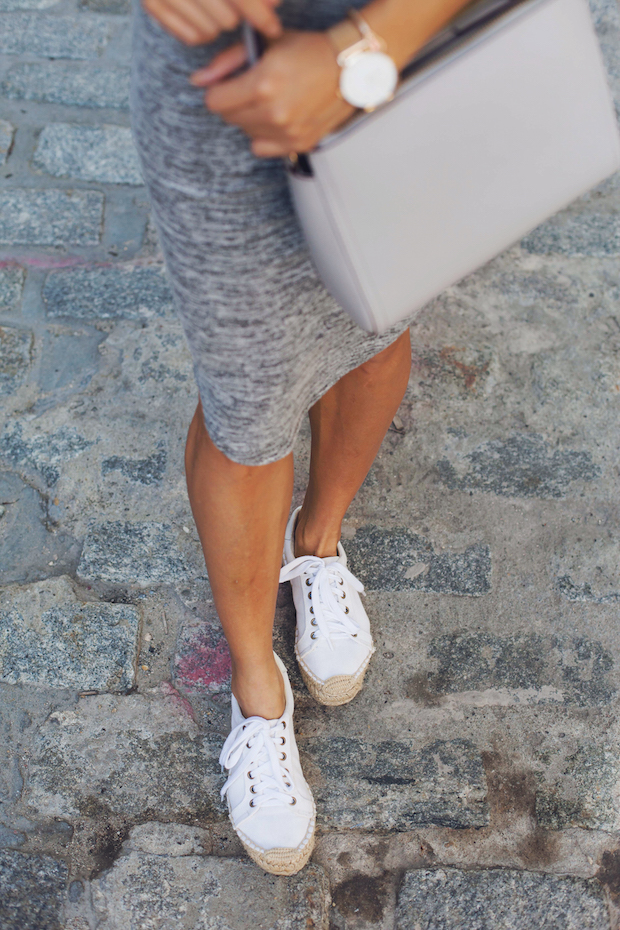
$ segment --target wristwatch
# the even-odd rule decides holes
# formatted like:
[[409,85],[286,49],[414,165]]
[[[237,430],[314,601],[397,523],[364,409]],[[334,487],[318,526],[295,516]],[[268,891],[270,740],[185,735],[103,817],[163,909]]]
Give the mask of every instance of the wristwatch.
[[[375,33],[357,10],[351,9],[348,15],[361,34],[361,38],[355,43],[340,51],[336,45],[337,62],[341,69],[339,85],[341,97],[355,107],[370,111],[393,97],[398,80],[398,70],[394,61],[386,52],[385,42]],[[334,38],[328,30],[328,34],[335,45]]]

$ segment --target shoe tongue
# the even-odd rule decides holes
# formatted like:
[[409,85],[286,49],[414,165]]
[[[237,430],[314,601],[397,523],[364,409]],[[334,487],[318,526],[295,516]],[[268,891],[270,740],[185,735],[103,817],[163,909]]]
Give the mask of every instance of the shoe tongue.
[[339,556],[335,556],[331,557],[325,557],[322,561],[327,565],[332,564],[336,562],[340,562],[341,561]]

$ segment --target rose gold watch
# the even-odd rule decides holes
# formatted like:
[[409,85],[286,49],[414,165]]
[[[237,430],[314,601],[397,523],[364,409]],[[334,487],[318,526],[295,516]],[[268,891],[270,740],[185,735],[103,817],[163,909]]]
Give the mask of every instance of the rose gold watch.
[[398,70],[396,64],[386,51],[386,43],[372,30],[370,26],[357,10],[352,9],[348,15],[362,36],[358,41],[343,49],[339,49],[333,33],[328,29],[328,34],[337,51],[337,62],[341,69],[339,87],[342,98],[355,107],[370,111],[392,98],[398,81]]

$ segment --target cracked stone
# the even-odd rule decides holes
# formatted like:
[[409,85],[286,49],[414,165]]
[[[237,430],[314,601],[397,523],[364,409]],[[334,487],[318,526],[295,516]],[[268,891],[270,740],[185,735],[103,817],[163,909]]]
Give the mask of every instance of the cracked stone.
[[30,436],[24,435],[24,424],[20,421],[9,421],[0,436],[0,444],[1,454],[9,461],[16,465],[24,465],[29,466],[41,474],[48,486],[54,485],[60,477],[59,465],[63,462],[75,458],[95,443],[78,434],[74,427],[62,426],[54,431],[45,431],[39,426],[34,434]]
[[173,312],[172,296],[167,282],[163,265],[144,267],[125,266],[121,267],[80,268],[50,273],[47,277],[43,289],[43,297],[48,317],[71,317],[85,320],[116,319],[143,320]]
[[77,570],[79,577],[87,581],[102,581],[127,583],[141,585],[172,583],[186,579],[189,574],[188,566],[178,547],[172,527],[166,524],[150,522],[136,523],[113,521],[94,526],[87,535]]
[[7,120],[0,119],[0,165],[5,164],[12,146],[14,132],[14,128]]
[[465,634],[455,633],[435,637],[428,646],[428,657],[436,663],[436,669],[417,676],[408,684],[409,696],[432,702],[436,697],[463,692],[486,692],[490,703],[496,702],[511,703],[556,703],[583,706],[602,706],[611,702],[617,692],[608,676],[614,667],[613,657],[600,643],[581,637],[566,638],[533,634],[519,634],[503,637],[485,633]]
[[162,448],[143,459],[132,459],[120,456],[113,456],[102,461],[102,475],[104,476],[112,472],[117,471],[130,480],[143,485],[148,485],[156,483],[162,480],[166,470],[167,454],[165,449]]
[[172,857],[133,853],[117,860],[112,869],[93,882],[93,902],[99,930],[116,930],[121,927],[129,928],[171,926],[184,930],[223,930],[248,926],[248,900],[239,889],[251,889],[251,926],[257,930],[327,930],[329,893],[327,876],[319,866],[311,863],[300,874],[286,878],[273,876],[258,869],[251,862],[229,858],[184,856]]
[[504,440],[495,440],[483,443],[470,453],[461,457],[456,466],[445,457],[436,464],[441,481],[452,490],[477,490],[510,497],[562,498],[573,481],[591,481],[600,476],[602,470],[593,462],[590,452],[554,448],[540,436],[519,434]]
[[578,215],[563,213],[548,220],[521,241],[521,246],[528,252],[536,254],[558,254],[570,256],[582,256],[603,257],[620,254],[620,217],[613,214],[591,213],[584,212]]
[[431,870],[422,869],[404,874],[398,896],[396,930],[459,928],[459,930],[592,930],[612,930],[602,888],[598,881],[506,869],[471,870],[443,869]]
[[20,307],[25,277],[25,269],[17,266],[6,266],[0,269],[0,312],[13,312],[18,311]]
[[2,850],[0,854],[0,898],[2,902],[2,912],[0,916],[0,925],[3,930],[62,930],[64,923],[62,919],[62,907],[65,899],[67,878],[67,866],[63,863],[46,856],[28,855],[9,850]]
[[354,537],[347,541],[347,555],[353,571],[368,589],[389,591],[410,590],[424,591],[442,594],[480,596],[489,592],[491,584],[491,556],[488,546],[477,544],[468,547],[461,553],[437,553],[428,539],[403,528],[384,529],[373,525],[368,525],[357,529]]
[[405,831],[432,824],[460,829],[485,826],[488,822],[487,787],[480,754],[470,741],[464,740],[438,740],[420,749],[409,741],[387,741],[376,743],[346,738],[314,738],[300,741],[299,746],[312,761],[306,772],[312,787],[322,825],[334,829],[389,830]]
[[79,557],[80,542],[62,531],[50,532],[46,503],[37,490],[24,483],[17,475],[0,472],[0,501],[6,510],[0,521],[0,549],[2,557],[0,564],[0,584],[31,582],[53,574],[70,573],[74,571]]
[[223,781],[218,761],[222,737],[201,738],[189,705],[174,689],[162,685],[160,689],[121,697],[107,694],[80,699],[75,710],[54,712],[41,728],[34,743],[26,799],[27,804],[44,816],[60,817],[109,815],[110,811],[138,820],[214,821],[224,818],[224,810],[219,799],[219,790]]
[[540,761],[547,767],[544,776],[540,773],[535,802],[536,818],[541,827],[552,830],[559,830],[574,827],[614,832],[620,829],[620,809],[617,788],[620,778],[620,758],[617,746],[592,740],[582,740],[573,751],[567,751],[562,744],[553,750],[541,753]]
[[94,58],[101,52],[109,40],[113,32],[111,24],[99,17],[86,14],[77,16],[73,13],[62,16],[42,16],[36,12],[8,12],[3,17],[3,28],[0,34],[0,52],[9,55],[27,55],[45,58],[85,59]]
[[54,61],[35,62],[23,62],[13,66],[6,75],[2,87],[2,94],[10,99],[25,100],[95,108],[129,109],[129,67],[104,67],[100,65]]
[[6,326],[0,326],[0,395],[12,395],[23,381],[30,367],[33,343],[33,333],[29,330]]
[[104,195],[96,191],[13,189],[0,192],[0,244],[57,246],[68,245],[95,245],[99,243],[103,218]]
[[27,586],[4,589],[0,614],[0,680],[10,684],[25,683],[61,688],[104,691],[126,691],[133,685],[137,658],[139,618],[135,608],[126,604],[82,603],[75,595],[67,578],[57,578]]
[[97,181],[101,183],[143,185],[137,154],[130,129],[122,126],[90,126],[61,123],[46,125],[40,135],[33,162],[36,167],[55,177],[68,177],[88,181]]

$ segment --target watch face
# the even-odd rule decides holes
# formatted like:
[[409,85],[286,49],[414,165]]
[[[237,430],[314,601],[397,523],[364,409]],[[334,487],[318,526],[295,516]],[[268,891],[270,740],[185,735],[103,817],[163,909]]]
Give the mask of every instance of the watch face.
[[386,53],[375,51],[367,51],[346,62],[341,72],[340,81],[340,88],[342,95],[346,101],[359,108],[373,108],[390,99],[396,87],[398,79],[398,72],[394,62]]

